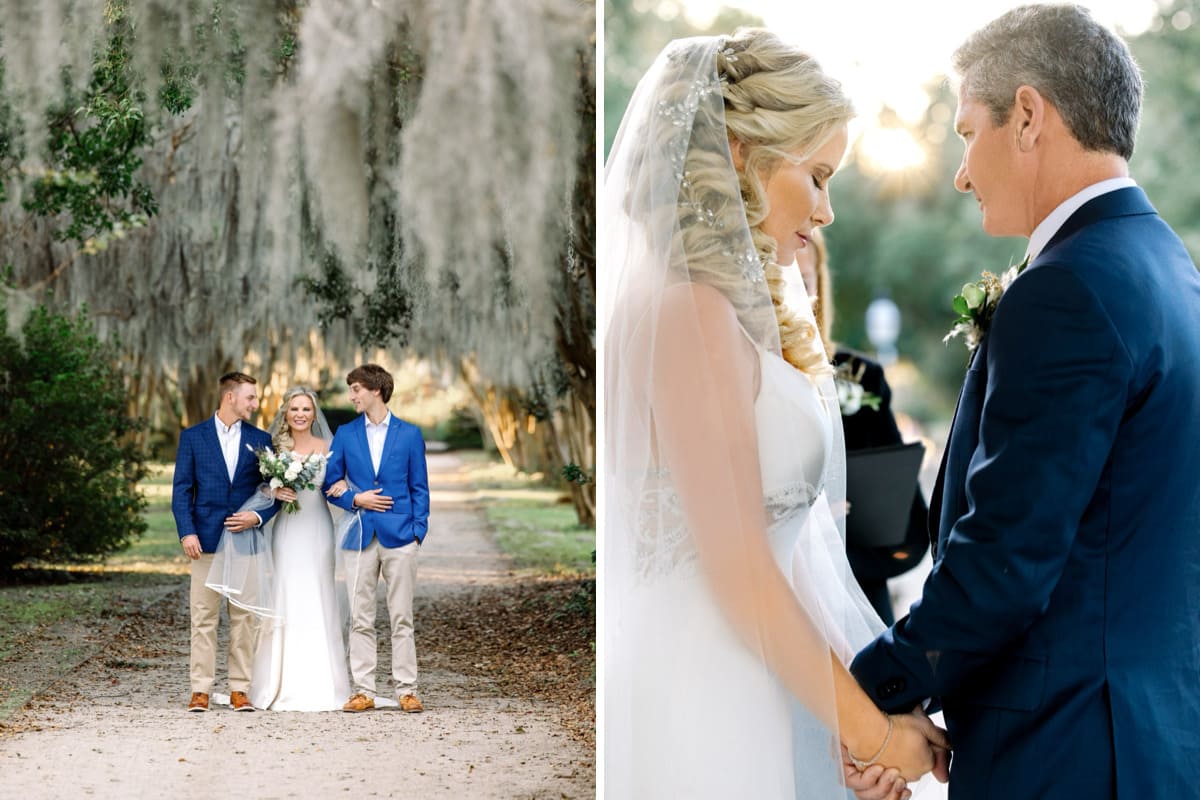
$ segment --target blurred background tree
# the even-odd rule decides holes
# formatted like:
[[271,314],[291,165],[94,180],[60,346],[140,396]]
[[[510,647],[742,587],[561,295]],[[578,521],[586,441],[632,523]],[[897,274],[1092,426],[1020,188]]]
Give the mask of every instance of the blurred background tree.
[[[834,337],[843,344],[872,353],[863,316],[874,298],[890,298],[900,310],[899,360],[888,367],[888,379],[896,393],[895,408],[912,417],[936,439],[945,436],[967,357],[959,341],[943,344],[942,339],[953,321],[950,302],[965,281],[977,279],[981,270],[999,271],[1024,256],[1024,239],[995,239],[982,232],[977,206],[953,188],[953,178],[962,158],[962,146],[952,129],[957,99],[943,76],[932,76],[924,86],[925,110],[915,122],[905,122],[901,114],[886,106],[866,119],[830,189],[837,220],[827,229],[836,309]],[[1186,178],[1200,161],[1200,137],[1200,17],[1194,0],[1162,0],[1148,30],[1127,39],[1143,70],[1147,91],[1137,149],[1131,164],[1131,173],[1195,257],[1200,256],[1200,186]],[[667,41],[683,36],[730,32],[740,24],[763,24],[753,13],[755,2],[716,6],[699,26],[686,15],[687,5],[675,0],[610,0],[606,7],[605,120],[606,148],[610,143],[636,82]],[[863,24],[871,24],[869,7],[862,7]],[[914,18],[915,31],[932,22]]]
[[595,6],[578,0],[515,0],[510,3],[312,0],[164,2],[160,0],[0,0],[0,265],[10,277],[2,292],[7,331],[19,344],[26,321],[42,308],[71,317],[87,306],[86,322],[124,377],[125,416],[147,423],[129,434],[133,444],[171,459],[179,429],[213,414],[217,376],[231,369],[246,370],[261,380],[260,425],[270,419],[288,385],[314,385],[331,403],[344,394],[343,375],[355,364],[375,360],[401,375],[393,408],[402,417],[428,411],[431,393],[450,398],[435,418],[418,419],[430,434],[451,429],[457,442],[470,442],[468,419],[514,468],[539,474],[571,496],[581,522],[594,518],[594,485],[577,477],[595,471],[594,300]]

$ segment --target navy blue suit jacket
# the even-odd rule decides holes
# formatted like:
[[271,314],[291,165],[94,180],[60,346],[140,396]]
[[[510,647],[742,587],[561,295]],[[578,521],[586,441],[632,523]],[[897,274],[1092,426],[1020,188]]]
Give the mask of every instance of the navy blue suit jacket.
[[[392,548],[403,546],[414,541],[423,542],[428,529],[429,493],[424,441],[418,428],[394,416],[389,423],[378,474],[375,473],[367,441],[364,414],[336,429],[325,476],[325,490],[344,476],[359,491],[382,488],[382,494],[393,499],[391,510],[381,512],[362,510],[362,546],[369,544],[376,537],[382,546]],[[331,502],[349,511],[354,511],[352,490],[337,498],[329,498]],[[343,546],[358,549],[357,529],[353,529]]]
[[[233,481],[230,481],[217,433],[215,419],[211,417],[183,431],[178,445],[172,492],[172,510],[180,539],[188,535],[198,535],[203,553],[214,553],[224,529],[224,520],[236,511],[255,491],[262,482],[256,456],[247,446],[256,450],[271,445],[270,434],[242,421],[238,460]],[[277,504],[257,512],[265,525],[279,508]]]
[[1185,248],[1136,186],[1096,197],[1077,211],[1001,298],[993,322],[966,375],[931,508],[935,566],[910,614],[864,649],[852,663],[852,672],[881,708],[906,711],[926,698],[940,698],[953,744],[951,798],[1195,798],[1200,746],[1200,278]]

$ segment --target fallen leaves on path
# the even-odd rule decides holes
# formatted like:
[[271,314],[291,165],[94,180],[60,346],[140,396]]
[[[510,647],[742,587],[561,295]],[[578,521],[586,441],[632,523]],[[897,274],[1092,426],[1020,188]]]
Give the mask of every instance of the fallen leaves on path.
[[466,675],[490,677],[504,693],[549,702],[563,708],[564,722],[575,738],[595,747],[595,579],[556,579],[542,578],[505,585],[482,586],[470,591],[434,598],[416,608],[417,643],[422,666],[450,670]]

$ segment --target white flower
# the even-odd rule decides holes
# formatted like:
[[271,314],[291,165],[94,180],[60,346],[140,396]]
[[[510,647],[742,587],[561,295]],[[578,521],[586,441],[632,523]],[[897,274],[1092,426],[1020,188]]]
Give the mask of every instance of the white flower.
[[272,489],[283,488],[283,482],[277,477],[272,477],[269,484]]
[[862,385],[851,381],[839,380],[835,382],[838,394],[838,399],[842,414],[846,416],[851,416],[860,410],[864,391]]
[[308,456],[307,462],[310,464],[319,464],[324,458],[323,454],[315,452]]
[[294,462],[288,466],[285,472],[285,478],[288,480],[294,480],[299,475],[302,470],[302,465]]

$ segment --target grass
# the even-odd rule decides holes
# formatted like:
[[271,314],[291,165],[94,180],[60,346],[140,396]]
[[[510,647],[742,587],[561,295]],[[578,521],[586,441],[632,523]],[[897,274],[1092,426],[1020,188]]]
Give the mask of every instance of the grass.
[[129,548],[108,558],[105,562],[106,567],[117,569],[151,569],[162,571],[183,573],[187,571],[187,560],[181,549],[170,506],[172,483],[173,465],[165,463],[152,464],[148,478],[140,485],[148,504],[144,516],[149,526],[144,535],[134,540]]
[[25,637],[41,626],[83,618],[93,619],[104,612],[108,605],[108,595],[95,584],[50,585],[6,587],[0,591],[0,660],[9,657]]
[[560,490],[546,486],[542,473],[527,474],[516,471],[495,457],[479,451],[457,453],[465,463],[464,472],[496,532],[496,542],[504,552],[510,555],[518,569],[535,573],[558,576],[579,576],[594,575],[595,529],[578,525],[574,508]]
[[580,526],[572,506],[559,504],[549,505],[534,501],[517,499],[500,503],[488,504],[487,513],[489,520],[496,529],[496,540],[502,550],[511,555],[517,568],[557,575],[573,575],[594,573],[595,530],[591,528]]
[[39,565],[16,572],[14,585],[0,585],[0,662],[16,653],[26,640],[40,629],[95,620],[131,610],[141,589],[178,583],[178,576],[187,572],[187,561],[180,548],[170,508],[172,465],[156,463],[141,487],[149,503],[145,513],[150,528],[125,550],[111,556],[99,565]]

